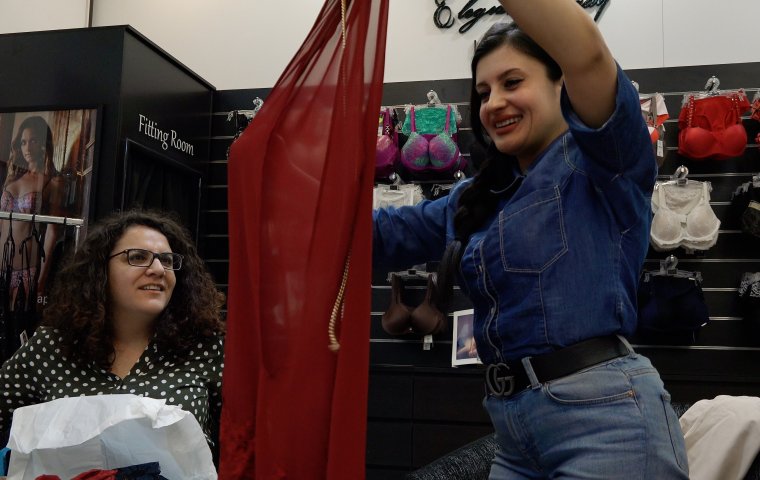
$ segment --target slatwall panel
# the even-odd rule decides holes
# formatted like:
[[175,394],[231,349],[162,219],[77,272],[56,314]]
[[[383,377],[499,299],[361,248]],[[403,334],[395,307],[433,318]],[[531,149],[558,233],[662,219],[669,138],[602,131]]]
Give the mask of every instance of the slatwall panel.
[[203,194],[205,199],[204,208],[201,215],[204,220],[204,232],[199,241],[199,249],[219,288],[226,294],[228,285],[229,262],[227,181],[227,151],[233,140],[236,131],[234,119],[228,120],[229,113],[236,110],[253,110],[253,98],[259,97],[264,98],[270,89],[221,90],[215,92],[212,117],[210,159],[207,169],[207,180]]
[[[736,187],[760,172],[760,154],[754,140],[760,125],[746,115],[743,121],[750,140],[743,157],[723,161],[709,160],[698,161],[682,157],[677,152],[677,120],[683,93],[701,90],[709,76],[716,75],[721,81],[721,88],[746,88],[750,100],[760,86],[760,63],[637,70],[628,71],[629,76],[640,84],[641,93],[663,92],[671,119],[666,122],[666,160],[660,170],[660,179],[667,179],[679,165],[688,166],[690,179],[710,181],[713,187],[711,205],[722,222],[718,243],[707,252],[689,255],[680,249],[673,252],[679,259],[679,268],[701,272],[704,280],[703,287],[711,319],[710,324],[703,328],[696,345],[636,345],[638,350],[651,358],[660,371],[676,402],[691,402],[719,394],[760,395],[760,339],[745,324],[739,308],[737,291],[740,275],[746,271],[760,271],[760,240],[742,232],[736,222],[728,217],[731,194]],[[372,282],[370,382],[367,451],[367,479],[396,479],[454,449],[490,432],[490,424],[481,406],[483,391],[480,370],[476,367],[451,368],[451,327],[434,337],[432,348],[425,350],[421,336],[391,337],[381,329],[380,317],[389,304],[390,288],[385,275],[375,274]],[[234,126],[225,119],[231,110],[251,108],[253,97],[265,98],[267,90],[250,89],[217,92],[212,130],[212,156],[207,194],[207,228],[201,244],[219,286],[226,288],[228,267],[226,181],[226,150],[232,140]],[[404,104],[425,103],[427,91],[435,89],[442,101],[457,104],[463,119],[459,133],[459,145],[464,155],[469,156],[474,142],[469,122],[469,80],[441,80],[385,84],[383,105],[396,107],[402,121]],[[405,290],[405,303],[414,305],[424,296],[424,284]],[[656,269],[667,254],[650,250],[645,268]],[[455,290],[454,309],[470,308],[468,299]],[[431,181],[423,186],[429,192]]]

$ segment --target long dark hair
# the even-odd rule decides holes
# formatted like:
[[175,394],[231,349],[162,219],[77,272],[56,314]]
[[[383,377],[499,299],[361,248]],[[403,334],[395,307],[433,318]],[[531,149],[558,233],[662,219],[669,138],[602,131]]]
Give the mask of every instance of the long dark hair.
[[59,329],[62,354],[86,364],[94,363],[103,368],[110,368],[114,356],[113,333],[109,309],[108,278],[108,257],[113,247],[129,227],[138,225],[148,227],[161,233],[166,237],[173,252],[183,255],[182,269],[176,272],[176,284],[170,301],[155,323],[155,341],[160,351],[169,358],[181,358],[202,338],[224,333],[224,325],[220,315],[225,296],[216,289],[212,278],[198,254],[188,231],[171,215],[156,211],[135,210],[108,216],[92,228],[74,256],[69,258],[64,267],[56,276],[51,294],[51,302],[44,312],[44,324]]
[[37,167],[47,176],[59,174],[53,162],[54,147],[53,142],[53,136],[50,127],[43,117],[35,115],[26,118],[19,126],[11,144],[11,150],[10,159],[4,185],[6,186],[28,172],[21,148],[21,138],[25,130],[31,130],[43,144],[42,148],[44,159],[42,164]]
[[498,151],[488,138],[480,119],[481,98],[476,89],[476,68],[481,59],[501,46],[507,45],[539,61],[546,67],[547,75],[553,82],[562,78],[562,70],[552,57],[513,22],[494,24],[483,36],[477,45],[471,63],[470,123],[476,140],[486,148],[486,158],[473,180],[462,192],[458,201],[458,208],[454,217],[455,240],[447,246],[439,266],[437,291],[439,308],[445,309],[451,296],[454,282],[455,272],[461,260],[463,249],[471,235],[494,213],[500,200],[506,192],[513,193],[508,187],[512,180],[511,167],[513,162],[510,156]]

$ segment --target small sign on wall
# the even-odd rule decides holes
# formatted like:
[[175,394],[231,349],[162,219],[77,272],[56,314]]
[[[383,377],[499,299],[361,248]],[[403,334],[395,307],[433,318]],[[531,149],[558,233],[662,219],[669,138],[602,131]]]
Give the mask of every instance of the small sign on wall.
[[159,127],[157,122],[139,113],[138,124],[138,132],[161,143],[161,147],[165,152],[170,146],[174,149],[190,156],[194,156],[194,146],[188,142],[181,139],[176,131],[172,129],[167,131]]
[[[445,29],[451,28],[458,20],[461,24],[458,31],[463,34],[470,30],[478,21],[487,16],[502,15],[508,14],[501,5],[497,3],[488,5],[485,1],[475,0],[467,0],[463,7],[459,11],[455,18],[451,5],[458,3],[456,0],[434,0],[436,7],[433,18],[435,24],[438,28]],[[575,0],[579,5],[586,9],[597,9],[594,17],[594,21],[598,21],[609,1],[610,0]]]

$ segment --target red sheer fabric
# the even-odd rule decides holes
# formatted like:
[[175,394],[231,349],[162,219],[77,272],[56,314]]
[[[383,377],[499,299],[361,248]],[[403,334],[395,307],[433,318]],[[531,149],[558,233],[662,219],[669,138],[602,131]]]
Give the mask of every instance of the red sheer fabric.
[[[232,146],[228,164],[230,256],[228,312],[221,433],[220,479],[364,479],[368,367],[371,260],[371,202],[378,114],[382,90],[388,0],[347,0],[346,43],[342,48],[341,0],[327,0],[313,29],[272,90],[260,112]],[[351,256],[345,300],[337,332],[341,347],[337,354],[328,350],[328,324],[349,252]]]

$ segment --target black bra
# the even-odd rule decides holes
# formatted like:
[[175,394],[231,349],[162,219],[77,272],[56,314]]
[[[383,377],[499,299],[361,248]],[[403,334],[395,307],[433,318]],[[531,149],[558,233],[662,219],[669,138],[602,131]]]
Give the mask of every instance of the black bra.
[[403,280],[400,275],[393,273],[391,277],[391,296],[389,308],[382,316],[382,327],[389,335],[402,335],[412,333],[427,335],[441,332],[446,327],[446,315],[433,304],[434,292],[436,287],[432,275],[428,276],[427,290],[423,301],[416,307],[412,308],[402,303],[401,298],[401,293],[404,287]]

